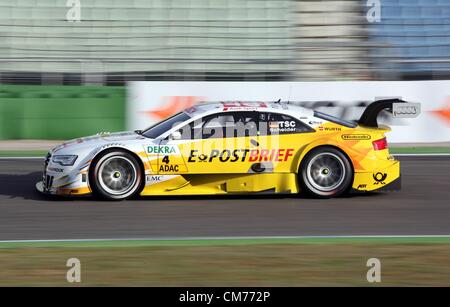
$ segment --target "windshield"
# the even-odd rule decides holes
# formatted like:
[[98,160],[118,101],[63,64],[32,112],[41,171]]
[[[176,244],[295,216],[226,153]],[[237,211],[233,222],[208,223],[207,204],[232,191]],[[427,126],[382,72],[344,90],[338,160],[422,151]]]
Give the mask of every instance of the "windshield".
[[184,122],[190,118],[191,117],[186,114],[182,112],[176,114],[171,117],[160,122],[143,131],[142,134],[145,137],[154,139],[158,137],[162,134],[168,131],[177,125]]

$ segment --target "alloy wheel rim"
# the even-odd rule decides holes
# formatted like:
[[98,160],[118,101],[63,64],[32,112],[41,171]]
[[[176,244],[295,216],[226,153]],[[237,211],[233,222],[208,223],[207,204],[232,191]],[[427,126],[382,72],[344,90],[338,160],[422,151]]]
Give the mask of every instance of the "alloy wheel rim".
[[134,187],[136,183],[137,179],[137,173],[136,168],[132,162],[125,157],[114,156],[108,158],[103,162],[101,164],[98,173],[99,182],[102,188],[108,193],[112,195],[122,195],[127,193],[131,191]]
[[340,157],[332,153],[320,153],[311,159],[308,164],[307,171],[307,177],[310,184],[316,189],[320,191],[327,192],[333,191],[341,185],[345,179],[346,172],[344,163]]

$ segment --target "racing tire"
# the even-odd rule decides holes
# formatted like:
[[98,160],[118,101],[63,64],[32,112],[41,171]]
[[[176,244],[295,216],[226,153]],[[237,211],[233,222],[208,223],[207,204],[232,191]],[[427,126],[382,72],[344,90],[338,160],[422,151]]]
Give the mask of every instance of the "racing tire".
[[143,177],[141,167],[136,157],[126,151],[116,150],[111,150],[101,154],[94,160],[90,168],[89,175],[89,182],[94,196],[108,200],[123,200],[131,198],[140,193],[142,189]]
[[336,148],[326,146],[324,147],[320,147],[309,152],[303,160],[299,172],[299,181],[301,192],[319,198],[330,198],[338,196],[349,191],[353,182],[353,168],[349,160],[346,155]]

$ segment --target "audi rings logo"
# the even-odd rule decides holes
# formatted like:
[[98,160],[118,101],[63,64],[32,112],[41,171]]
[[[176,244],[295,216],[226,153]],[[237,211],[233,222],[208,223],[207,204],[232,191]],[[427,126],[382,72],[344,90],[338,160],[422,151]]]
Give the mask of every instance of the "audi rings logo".
[[384,182],[387,177],[387,175],[388,174],[379,172],[375,174],[373,174],[373,178],[375,181],[374,185],[375,184],[376,185],[380,184],[383,185],[386,183]]

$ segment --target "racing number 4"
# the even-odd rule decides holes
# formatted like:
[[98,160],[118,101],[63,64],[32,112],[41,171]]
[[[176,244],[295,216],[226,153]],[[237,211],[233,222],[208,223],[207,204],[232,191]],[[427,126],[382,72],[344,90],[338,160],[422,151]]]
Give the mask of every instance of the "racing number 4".
[[162,160],[162,162],[165,164],[161,164],[159,167],[159,172],[162,173],[173,172],[178,173],[179,171],[179,165],[170,165],[169,166],[170,162],[169,156],[164,156]]
[[169,156],[164,156],[164,159],[163,157],[162,162],[166,163],[164,164],[169,164],[170,162]]

